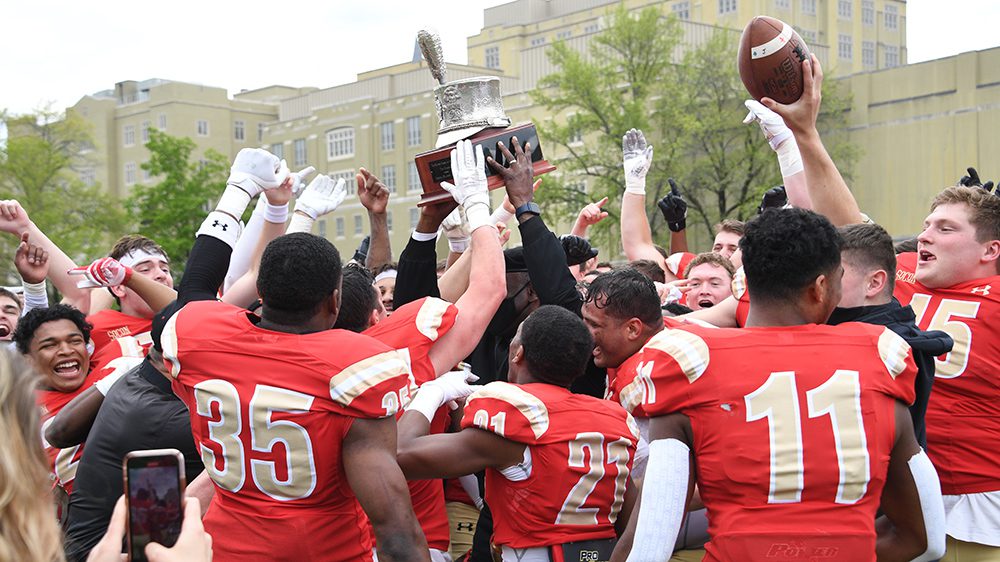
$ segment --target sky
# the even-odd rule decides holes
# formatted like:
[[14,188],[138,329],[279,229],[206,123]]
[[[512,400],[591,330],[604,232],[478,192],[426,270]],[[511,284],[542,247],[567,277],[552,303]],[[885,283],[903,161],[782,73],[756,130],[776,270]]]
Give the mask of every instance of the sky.
[[[2,12],[5,51],[0,57],[0,107],[19,114],[48,105],[59,111],[87,94],[113,88],[117,81],[159,78],[224,87],[231,93],[275,84],[326,87],[353,81],[358,73],[411,60],[416,31],[430,26],[440,33],[448,62],[466,63],[466,37],[477,34],[483,25],[483,8],[501,4],[505,0],[371,0],[365,2],[338,0],[225,1],[213,0],[174,0],[170,2],[35,0],[8,3]],[[917,62],[1000,45],[996,22],[1000,21],[1000,0],[911,0],[906,4],[909,62]]]

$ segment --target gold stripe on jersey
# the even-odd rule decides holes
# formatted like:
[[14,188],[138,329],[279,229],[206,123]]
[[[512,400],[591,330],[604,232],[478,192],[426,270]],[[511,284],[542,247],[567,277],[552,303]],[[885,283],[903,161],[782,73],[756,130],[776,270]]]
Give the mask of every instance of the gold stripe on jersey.
[[878,339],[878,348],[880,356],[890,375],[894,379],[906,369],[906,358],[911,348],[904,339],[886,327]]
[[516,408],[527,420],[536,440],[547,432],[550,422],[547,408],[543,402],[535,396],[512,384],[500,381],[496,381],[488,384],[473,394],[469,399],[484,398],[491,398],[505,402]]
[[731,288],[733,295],[736,299],[740,299],[747,289],[746,276],[742,265],[736,272],[732,279]]
[[385,381],[397,376],[406,376],[408,372],[405,363],[396,351],[388,351],[364,359],[347,367],[330,379],[330,395],[332,400],[344,406],[349,406],[352,401],[369,389]]
[[175,380],[178,376],[181,368],[178,358],[179,349],[177,335],[177,329],[176,324],[180,311],[177,312],[171,316],[165,324],[160,337],[163,358],[169,361],[170,365],[170,374]]
[[690,332],[682,330],[663,330],[651,338],[645,345],[643,349],[653,349],[663,352],[675,360],[680,367],[690,383],[695,382],[708,368],[710,359],[708,346],[702,338]]
[[439,336],[438,331],[443,322],[443,318],[451,304],[441,299],[429,297],[425,299],[416,317],[416,326],[419,332],[432,341],[436,341]]
[[637,441],[640,437],[640,430],[638,425],[635,419],[632,414],[626,411],[626,423],[628,428],[632,435]]

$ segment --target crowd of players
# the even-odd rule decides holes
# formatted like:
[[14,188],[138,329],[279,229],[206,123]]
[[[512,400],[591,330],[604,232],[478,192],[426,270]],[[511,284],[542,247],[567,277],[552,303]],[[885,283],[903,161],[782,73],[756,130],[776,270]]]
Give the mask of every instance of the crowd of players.
[[[1000,383],[1000,323],[990,321],[1000,301],[1000,198],[971,176],[935,196],[919,236],[897,254],[891,236],[862,213],[815,130],[822,71],[815,59],[804,62],[805,94],[793,105],[748,101],[748,123],[757,121],[778,158],[785,186],[765,193],[760,214],[748,222],[722,221],[710,253],[687,253],[685,200],[676,185],[658,204],[671,231],[671,252],[654,246],[646,213],[645,178],[654,154],[640,130],[623,136],[625,183],[619,224],[627,263],[602,263],[586,239],[587,228],[607,218],[606,199],[583,208],[570,236],[555,237],[536,204],[529,146],[500,147],[508,164],[500,165],[463,140],[452,153],[452,203],[422,207],[416,229],[395,263],[389,246],[386,185],[362,168],[356,192],[370,216],[371,238],[347,264],[329,241],[308,233],[314,221],[345,201],[346,185],[321,174],[303,188],[310,169],[291,174],[281,160],[260,148],[240,151],[218,204],[200,228],[176,291],[167,255],[149,238],[128,235],[90,266],[79,267],[37,228],[17,201],[0,202],[0,230],[22,238],[14,261],[25,283],[24,300],[0,290],[0,338],[11,339],[31,370],[11,353],[0,357],[1,490],[28,490],[28,505],[0,507],[0,558],[14,560],[119,560],[124,527],[120,461],[131,449],[176,448],[184,453],[190,479],[184,528],[175,547],[148,546],[150,560],[491,560],[517,561],[1000,560],[1000,418],[994,414]],[[33,477],[38,430],[44,434],[52,485]],[[487,188],[487,165],[506,181],[506,198],[494,211]],[[40,375],[35,414],[24,414],[33,371]],[[516,220],[523,246],[504,250],[510,221]],[[449,239],[450,256],[440,264],[434,248],[440,232]],[[65,298],[59,305],[44,301],[46,277]],[[255,196],[259,201],[246,225],[240,219]]]

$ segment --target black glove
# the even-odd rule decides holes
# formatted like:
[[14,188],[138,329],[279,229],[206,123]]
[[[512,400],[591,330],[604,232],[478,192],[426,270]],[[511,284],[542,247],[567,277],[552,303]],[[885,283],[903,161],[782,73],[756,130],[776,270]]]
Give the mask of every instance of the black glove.
[[363,265],[366,263],[370,242],[370,236],[365,236],[354,254],[352,259],[357,262]]
[[671,187],[670,193],[663,197],[657,204],[663,215],[668,225],[669,229],[673,232],[680,232],[686,228],[687,203],[683,199],[673,178],[668,178],[668,182]]
[[781,208],[787,204],[787,194],[784,185],[778,185],[765,192],[758,210],[758,214],[769,208]]
[[566,255],[567,265],[578,265],[598,255],[598,250],[592,247],[589,241],[585,238],[573,235],[562,235],[560,239],[564,251]]
[[969,187],[984,187],[977,171],[974,167],[968,167],[967,171],[969,175],[961,177],[958,181],[958,185]]

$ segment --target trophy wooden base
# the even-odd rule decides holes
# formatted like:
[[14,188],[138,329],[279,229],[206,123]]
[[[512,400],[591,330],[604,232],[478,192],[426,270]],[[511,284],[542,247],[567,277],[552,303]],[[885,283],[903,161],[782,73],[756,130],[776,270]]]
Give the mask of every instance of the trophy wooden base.
[[[535,177],[554,171],[556,167],[544,159],[535,126],[529,123],[513,127],[486,129],[469,138],[474,146],[479,145],[483,146],[484,156],[491,157],[503,166],[508,163],[497,147],[501,141],[513,153],[510,138],[516,136],[522,147],[529,142],[531,146],[531,158]],[[441,187],[441,181],[452,182],[450,154],[455,145],[451,145],[416,155],[415,162],[423,191],[418,207],[439,203],[451,199],[451,194]],[[505,186],[503,179],[487,165],[486,170],[488,189],[493,190]]]

